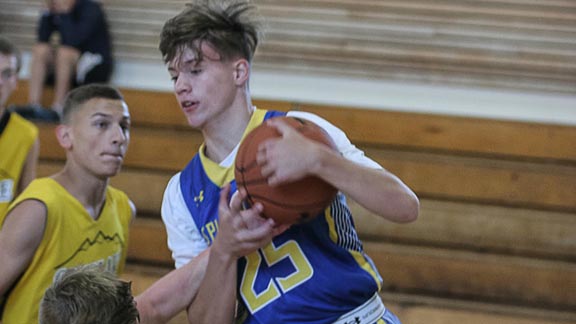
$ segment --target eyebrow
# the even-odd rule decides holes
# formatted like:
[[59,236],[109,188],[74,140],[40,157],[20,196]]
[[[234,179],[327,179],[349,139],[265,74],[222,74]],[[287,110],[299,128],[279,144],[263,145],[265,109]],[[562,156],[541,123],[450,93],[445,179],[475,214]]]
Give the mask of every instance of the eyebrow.
[[93,113],[90,117],[90,118],[103,117],[112,117],[110,116],[112,115],[99,112],[95,112],[97,113]]
[[[99,117],[110,118],[114,117],[110,114],[108,114],[100,112],[96,112],[89,117],[92,118],[97,118]],[[129,120],[131,119],[129,115],[123,115],[122,118],[124,120]]]

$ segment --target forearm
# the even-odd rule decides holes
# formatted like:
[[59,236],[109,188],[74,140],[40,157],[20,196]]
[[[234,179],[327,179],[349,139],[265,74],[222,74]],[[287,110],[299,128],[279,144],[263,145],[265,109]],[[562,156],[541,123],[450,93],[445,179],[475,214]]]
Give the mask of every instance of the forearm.
[[391,221],[400,223],[411,222],[417,218],[419,210],[419,202],[417,196],[397,177],[386,170],[369,168],[358,164],[345,158],[330,150],[320,150],[314,172],[318,176],[334,186],[365,208]]
[[204,276],[208,258],[207,250],[179,269],[174,270],[156,282],[149,288],[141,294],[135,298],[140,316],[141,323],[146,324],[165,323],[182,311],[186,310],[196,295]]
[[188,315],[189,323],[201,324],[206,323],[220,323],[224,324],[233,322],[236,302],[237,259],[229,255],[220,253],[212,248],[209,255],[208,264],[206,270],[209,275],[205,276],[201,284],[195,299],[188,309]]

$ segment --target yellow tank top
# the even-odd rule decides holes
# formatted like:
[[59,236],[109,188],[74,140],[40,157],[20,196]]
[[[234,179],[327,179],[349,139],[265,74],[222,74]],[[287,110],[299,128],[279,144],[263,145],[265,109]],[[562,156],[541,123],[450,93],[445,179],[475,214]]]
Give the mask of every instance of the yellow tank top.
[[[49,285],[66,269],[87,264],[98,264],[118,274],[122,272],[126,258],[128,238],[128,230],[131,217],[131,209],[127,195],[121,191],[111,187],[107,188],[105,204],[98,219],[94,220],[80,203],[64,188],[57,182],[50,178],[35,179],[10,206],[8,212],[21,202],[28,199],[35,199],[43,202],[48,209],[44,236],[28,267],[7,295],[2,318],[2,324],[25,324],[38,322],[39,303]],[[8,259],[1,262],[10,262]]]
[[31,148],[38,136],[38,130],[36,126],[15,113],[11,113],[5,129],[0,135],[0,224],[1,224],[9,204],[14,198],[21,175],[22,169],[27,156]]

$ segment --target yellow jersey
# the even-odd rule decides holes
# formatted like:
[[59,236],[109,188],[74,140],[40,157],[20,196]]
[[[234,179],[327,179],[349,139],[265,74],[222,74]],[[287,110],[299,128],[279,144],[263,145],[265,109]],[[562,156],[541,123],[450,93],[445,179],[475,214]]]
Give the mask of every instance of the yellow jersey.
[[21,177],[22,169],[31,148],[38,137],[38,128],[32,123],[23,118],[16,113],[10,113],[6,112],[3,118],[8,118],[8,121],[3,131],[0,132],[0,224],[2,223],[4,216],[9,205],[13,200]]
[[[41,178],[33,181],[15,200],[9,207],[8,212],[23,200],[34,199],[43,202],[48,210],[43,238],[28,267],[7,294],[2,319],[2,324],[25,324],[38,322],[39,304],[45,291],[58,276],[66,269],[88,264],[97,264],[108,270],[120,274],[124,266],[127,252],[128,230],[132,213],[128,197],[123,191],[108,186],[104,205],[100,214],[96,220],[91,217],[82,204],[57,182],[51,178]],[[2,260],[3,263],[11,260]]]

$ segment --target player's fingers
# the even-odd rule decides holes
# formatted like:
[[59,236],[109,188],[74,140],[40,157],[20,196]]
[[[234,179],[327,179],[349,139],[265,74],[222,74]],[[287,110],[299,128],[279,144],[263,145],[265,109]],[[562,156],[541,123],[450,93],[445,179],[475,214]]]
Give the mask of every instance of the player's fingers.
[[256,153],[256,161],[258,165],[265,165],[267,161],[267,152],[265,147],[261,145],[260,145],[257,152]]
[[237,191],[232,195],[229,206],[232,212],[237,212],[241,210],[242,208],[242,200],[243,200],[242,196],[239,191]]
[[282,136],[283,137],[295,131],[293,127],[280,118],[272,118],[267,121],[268,125],[273,127],[277,129],[278,131]]
[[228,211],[229,211],[228,197],[230,190],[230,184],[226,184],[222,189],[220,192],[219,203],[219,209],[221,212]]
[[260,223],[259,226],[254,227],[239,234],[241,240],[249,244],[255,244],[259,246],[257,247],[261,247],[264,245],[259,245],[270,241],[273,237],[274,229],[273,223],[270,219]]
[[275,225],[274,224],[272,233],[273,237],[274,237],[281,234],[290,228],[292,226],[289,224],[277,224],[279,225]]
[[275,171],[274,166],[269,164],[265,164],[261,166],[260,170],[261,176],[267,179],[274,175]]
[[263,141],[259,144],[258,149],[256,155],[256,159],[258,163],[258,164],[262,164],[267,163],[267,161],[271,158],[274,153],[275,147],[280,140],[279,138],[270,138]]
[[247,229],[251,229],[256,228],[262,225],[266,220],[265,218],[261,216],[262,211],[263,207],[261,203],[257,202],[252,206],[248,209],[240,212],[240,216],[245,224]]

